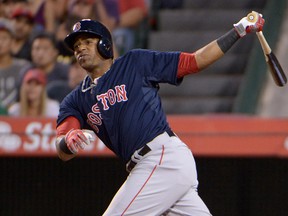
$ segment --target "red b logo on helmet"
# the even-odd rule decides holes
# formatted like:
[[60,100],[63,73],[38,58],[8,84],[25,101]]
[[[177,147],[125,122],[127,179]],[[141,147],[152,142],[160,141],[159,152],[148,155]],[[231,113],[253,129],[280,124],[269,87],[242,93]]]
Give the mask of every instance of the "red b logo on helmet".
[[73,32],[76,32],[80,30],[81,28],[81,24],[82,23],[78,22],[73,26]]

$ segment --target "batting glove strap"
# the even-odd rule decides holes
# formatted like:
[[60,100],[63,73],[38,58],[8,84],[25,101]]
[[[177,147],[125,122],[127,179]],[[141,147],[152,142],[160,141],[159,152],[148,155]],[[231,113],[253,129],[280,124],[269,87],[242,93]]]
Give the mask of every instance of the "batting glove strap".
[[71,155],[74,153],[72,152],[71,152],[67,146],[66,141],[65,143],[65,138],[64,137],[60,140],[59,144],[60,150],[66,154]]
[[247,33],[256,32],[262,31],[265,21],[262,17],[262,14],[258,13],[259,12],[252,11],[252,12],[247,15],[247,16],[242,18],[239,22],[233,25],[235,29],[239,35],[241,37],[245,36]]

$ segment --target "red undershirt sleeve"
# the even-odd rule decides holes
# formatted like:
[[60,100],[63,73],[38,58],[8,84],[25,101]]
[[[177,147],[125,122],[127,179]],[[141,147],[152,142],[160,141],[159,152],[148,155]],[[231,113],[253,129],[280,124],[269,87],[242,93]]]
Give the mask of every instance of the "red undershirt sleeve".
[[79,120],[75,117],[74,116],[70,116],[68,117],[58,126],[56,130],[57,132],[56,136],[65,135],[69,130],[74,129],[80,129],[80,124]]
[[189,53],[181,52],[179,59],[177,75],[177,78],[181,78],[188,74],[197,73],[199,70],[195,57],[195,53]]

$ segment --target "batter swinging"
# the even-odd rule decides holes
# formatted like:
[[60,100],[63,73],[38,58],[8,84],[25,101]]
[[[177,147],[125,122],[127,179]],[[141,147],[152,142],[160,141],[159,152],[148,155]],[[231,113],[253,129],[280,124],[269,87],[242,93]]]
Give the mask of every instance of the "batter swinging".
[[174,85],[179,85],[186,74],[197,73],[220,58],[240,38],[251,32],[256,32],[262,30],[264,23],[263,15],[257,13],[257,19],[253,22],[249,22],[245,16],[226,34],[193,53],[173,52],[161,52],[137,49],[131,51],[115,60],[113,58],[113,47],[111,35],[105,26],[98,22],[91,20],[81,20],[74,25],[73,32],[65,38],[65,42],[73,51],[78,62],[87,72],[87,76],[80,85],[67,96],[61,104],[59,117],[57,121],[57,137],[56,146],[59,157],[65,161],[71,159],[95,138],[95,134],[120,158],[127,162],[127,169],[130,173],[125,182],[114,197],[104,214],[106,216],[135,215],[139,216],[174,215],[187,215],[198,216],[211,215],[207,207],[197,193],[198,182],[196,168],[193,156],[190,150],[170,128],[165,116],[158,93],[158,83],[168,83]]

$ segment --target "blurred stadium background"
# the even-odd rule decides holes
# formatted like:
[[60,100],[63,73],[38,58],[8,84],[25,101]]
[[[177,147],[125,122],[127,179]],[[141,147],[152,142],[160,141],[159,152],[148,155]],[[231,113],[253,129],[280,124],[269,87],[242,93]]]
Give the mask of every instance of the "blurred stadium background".
[[[230,216],[261,216],[269,215],[285,216],[288,211],[288,156],[287,143],[288,131],[287,86],[280,88],[275,86],[269,73],[259,44],[255,36],[249,35],[230,50],[224,58],[198,75],[187,77],[181,86],[177,88],[165,85],[161,86],[160,93],[163,99],[163,105],[168,115],[175,132],[187,142],[195,155],[199,178],[199,193],[208,206],[213,215]],[[79,216],[102,215],[114,195],[127,176],[124,163],[115,157],[99,142],[95,144],[81,156],[64,163],[57,158],[54,147],[55,131],[55,119],[42,119],[12,118],[0,116],[0,216],[32,216],[36,215],[51,216],[66,215]],[[172,50],[193,51],[226,32],[239,18],[253,10],[263,13],[266,20],[264,31],[265,35],[287,74],[288,66],[287,58],[288,46],[288,14],[286,0],[244,0],[240,1],[222,0],[194,0],[162,1],[156,0],[151,3],[149,22],[139,36],[142,40],[141,47],[165,51]]]

